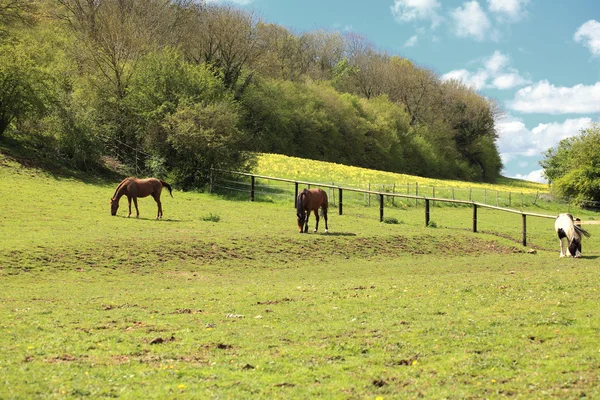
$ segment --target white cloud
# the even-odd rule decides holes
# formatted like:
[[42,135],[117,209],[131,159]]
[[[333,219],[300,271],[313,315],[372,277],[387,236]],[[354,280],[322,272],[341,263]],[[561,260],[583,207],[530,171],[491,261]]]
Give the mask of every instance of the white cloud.
[[441,4],[436,0],[394,0],[394,4],[390,8],[395,19],[399,22],[406,22],[418,20],[431,20],[432,26],[434,28],[441,22],[441,18],[438,12]]
[[458,7],[451,12],[451,16],[455,24],[455,31],[457,36],[462,37],[472,37],[479,41],[483,41],[486,35],[490,30],[491,24],[487,16],[479,4],[476,0],[472,0],[464,3],[462,7]]
[[413,35],[404,43],[404,47],[412,47],[416,45],[418,41],[418,37],[417,35]]
[[500,21],[504,20],[504,17],[508,17],[511,21],[516,21],[521,19],[525,13],[524,9],[525,5],[530,1],[528,0],[488,0],[489,8],[490,11],[497,14]]
[[525,113],[547,113],[551,114],[572,113],[577,113],[581,114],[590,113],[595,113],[600,111],[600,81],[591,86],[580,84],[570,87],[557,87],[544,80],[518,90],[513,99],[507,102],[507,107],[513,110]]
[[510,62],[509,57],[499,51],[495,51],[489,58],[485,60],[484,65],[486,69],[492,73],[497,73],[503,69],[508,66],[509,62]]
[[513,72],[514,73],[508,73],[500,74],[493,79],[491,86],[498,89],[503,90],[509,89],[524,85],[530,82],[524,78],[517,73]]
[[538,169],[540,170],[536,170],[532,171],[525,175],[520,174],[516,174],[513,178],[542,183],[548,183],[547,179],[542,175],[543,173],[543,169]]
[[483,60],[483,68],[479,68],[476,72],[471,72],[465,69],[455,70],[446,74],[441,77],[442,80],[456,79],[477,90],[485,88],[493,88],[501,90],[509,89],[530,83],[530,81],[520,75],[518,71],[510,66],[510,58],[499,51],[495,51],[491,56]]
[[574,36],[574,40],[579,43],[583,43],[591,52],[595,56],[600,56],[600,22],[593,20],[589,20],[579,27]]
[[520,156],[528,156],[526,157],[538,156],[548,149],[554,147],[562,140],[568,137],[578,135],[582,130],[590,127],[592,123],[592,118],[586,118],[566,119],[563,123],[555,122],[545,124],[541,123],[532,129],[528,129],[526,125],[521,120],[510,116],[510,115],[496,122],[496,129],[499,135],[498,146],[504,164]]

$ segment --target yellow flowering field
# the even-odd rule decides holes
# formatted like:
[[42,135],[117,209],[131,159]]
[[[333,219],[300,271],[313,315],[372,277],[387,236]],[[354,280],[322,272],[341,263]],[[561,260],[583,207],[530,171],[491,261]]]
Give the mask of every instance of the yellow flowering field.
[[452,180],[444,180],[368,169],[327,162],[311,160],[274,154],[261,154],[258,158],[258,164],[254,172],[260,175],[306,181],[356,187],[364,187],[370,184],[376,185],[389,184],[404,185],[409,184],[443,188],[452,187],[459,189],[473,188],[481,190],[485,189],[504,192],[515,191],[526,193],[549,192],[549,185],[510,178],[501,178],[497,184],[478,183]]

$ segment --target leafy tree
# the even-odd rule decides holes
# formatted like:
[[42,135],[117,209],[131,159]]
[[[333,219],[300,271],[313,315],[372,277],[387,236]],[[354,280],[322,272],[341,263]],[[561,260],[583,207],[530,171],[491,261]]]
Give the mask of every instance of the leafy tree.
[[139,66],[129,85],[126,102],[130,114],[135,116],[138,138],[151,157],[147,162],[155,173],[170,170],[174,173],[176,181],[186,188],[194,187],[203,183],[211,166],[234,169],[243,169],[248,158],[240,152],[246,146],[244,133],[238,129],[238,112],[231,95],[219,78],[215,76],[213,69],[205,64],[197,65],[186,62],[181,54],[175,49],[166,48],[158,52],[152,53],[140,60]]
[[47,108],[49,97],[47,85],[49,77],[36,64],[22,44],[11,42],[4,44],[0,44],[0,81],[0,138],[15,119],[31,115],[43,115]]
[[252,163],[253,155],[244,151],[246,136],[238,128],[238,114],[230,99],[225,99],[221,101],[206,105],[195,103],[180,105],[175,113],[167,117],[164,126],[167,132],[167,140],[170,146],[174,149],[174,153],[168,161],[169,166],[175,177],[176,182],[185,188],[200,187],[207,183],[207,178],[210,167],[239,170],[244,169]]
[[544,175],[552,184],[553,190],[562,196],[569,197],[578,202],[593,201],[600,201],[600,124],[595,124],[591,127],[581,131],[579,135],[562,140],[556,148],[548,149],[544,154],[544,159],[539,163],[544,169]]

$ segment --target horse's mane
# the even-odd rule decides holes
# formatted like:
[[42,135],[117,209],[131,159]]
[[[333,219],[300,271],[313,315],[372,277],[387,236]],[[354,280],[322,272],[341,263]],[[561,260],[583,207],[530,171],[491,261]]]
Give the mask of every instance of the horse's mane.
[[118,185],[112,198],[115,199],[120,189],[125,183],[127,181],[130,179],[131,179],[131,177],[127,177],[129,178],[126,178]]

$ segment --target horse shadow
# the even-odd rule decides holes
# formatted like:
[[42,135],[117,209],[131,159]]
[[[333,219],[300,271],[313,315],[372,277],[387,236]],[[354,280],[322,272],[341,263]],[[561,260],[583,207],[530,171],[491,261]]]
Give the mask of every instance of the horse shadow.
[[159,221],[172,223],[183,222],[183,220],[167,218],[163,218],[159,219],[147,217],[137,217],[117,216],[120,218],[134,220],[154,221]]
[[323,233],[319,232],[318,234],[326,236],[331,236],[350,237],[357,236],[357,234],[349,232],[331,232]]

